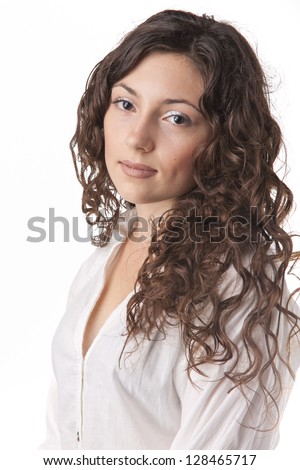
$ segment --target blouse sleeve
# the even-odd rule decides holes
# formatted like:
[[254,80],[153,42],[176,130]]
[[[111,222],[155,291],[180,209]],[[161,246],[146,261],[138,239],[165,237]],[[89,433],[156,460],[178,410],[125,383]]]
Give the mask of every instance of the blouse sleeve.
[[[269,413],[265,414],[265,405],[263,393],[258,385],[258,380],[254,379],[243,387],[244,396],[239,387],[233,388],[234,384],[225,374],[230,363],[220,364],[205,364],[200,368],[207,376],[201,375],[193,371],[191,375],[192,382],[187,377],[185,357],[177,365],[174,371],[174,378],[181,404],[181,425],[171,445],[170,449],[265,449],[274,449],[279,441],[278,423],[271,431],[277,416],[275,407],[271,407]],[[246,361],[245,349],[242,339],[242,324],[254,303],[254,296],[248,295],[244,300],[228,325],[228,329],[231,333],[230,337],[238,347],[242,360]],[[287,402],[294,380],[287,368],[278,360],[276,365],[280,373],[283,391],[280,399],[277,403],[279,412],[281,417]],[[286,349],[286,343],[290,327],[284,317],[281,322],[278,336],[279,348],[284,358]],[[290,363],[294,373],[298,367],[300,354],[299,339],[294,339],[292,343]],[[268,390],[273,390],[271,395],[276,395],[274,388],[274,376],[270,367],[266,372],[264,379],[264,383]],[[233,292],[237,287],[237,283],[229,282],[227,292]],[[261,335],[261,345],[265,344],[263,331],[258,330],[256,335]],[[274,311],[274,325],[278,323],[278,313]],[[293,309],[299,315],[299,309],[294,302]]]
[[39,450],[59,450],[62,448],[61,446],[59,430],[58,426],[57,403],[57,387],[55,378],[53,377],[49,388],[48,395],[47,403],[46,420],[46,438],[44,442],[39,446]]

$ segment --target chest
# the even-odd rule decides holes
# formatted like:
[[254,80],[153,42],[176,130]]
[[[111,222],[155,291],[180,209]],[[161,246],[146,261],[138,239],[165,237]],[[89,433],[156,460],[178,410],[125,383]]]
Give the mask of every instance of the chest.
[[98,334],[98,333],[107,320],[114,311],[129,294],[134,291],[134,287],[138,274],[138,272],[147,254],[147,249],[144,247],[135,247],[121,246],[111,261],[105,273],[103,287],[97,300],[89,316],[86,326],[83,339],[83,355],[85,355]]

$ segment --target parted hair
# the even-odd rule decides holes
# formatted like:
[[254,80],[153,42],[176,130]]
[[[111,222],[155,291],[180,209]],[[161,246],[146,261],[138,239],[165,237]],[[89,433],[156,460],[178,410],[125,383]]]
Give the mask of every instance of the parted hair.
[[[293,194],[273,169],[283,145],[281,131],[270,110],[269,90],[266,78],[255,52],[241,33],[227,22],[216,21],[213,17],[177,10],[166,10],[153,15],[126,35],[115,49],[96,65],[89,76],[84,93],[79,104],[77,128],[70,145],[77,176],[83,188],[82,207],[89,224],[102,227],[100,234],[92,237],[92,243],[100,247],[108,243],[121,214],[130,201],[124,201],[117,192],[106,168],[103,120],[110,103],[112,86],[133,70],[144,57],[154,52],[183,54],[195,64],[204,83],[203,95],[199,99],[199,108],[211,126],[210,137],[197,155],[194,165],[195,189],[177,198],[172,208],[153,225],[153,234],[147,257],[139,270],[134,292],[127,305],[127,339],[141,335],[149,339],[152,332],[158,329],[164,333],[169,325],[179,324],[187,359],[189,376],[192,371],[201,374],[203,364],[224,364],[224,373],[232,382],[232,388],[238,387],[242,390],[256,380],[268,407],[275,407],[278,422],[278,401],[281,391],[280,367],[285,367],[293,375],[288,359],[289,343],[299,330],[299,319],[288,302],[283,302],[283,287],[285,274],[290,261],[299,257],[299,253],[293,253],[292,237],[282,227],[293,205]],[[254,294],[253,301],[242,318],[239,342],[231,337],[228,326],[237,316],[242,304],[250,293]],[[234,271],[239,289],[227,297],[222,289],[224,279],[229,270]],[[279,345],[278,336],[281,326],[287,323],[289,327],[284,348]],[[273,375],[273,386],[268,388],[265,378],[268,373]],[[246,354],[247,362],[240,360]],[[277,327],[274,332],[275,314]]]

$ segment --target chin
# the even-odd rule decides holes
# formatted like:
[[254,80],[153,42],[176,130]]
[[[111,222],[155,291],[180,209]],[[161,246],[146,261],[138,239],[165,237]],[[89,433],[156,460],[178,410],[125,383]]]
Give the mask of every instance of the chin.
[[143,194],[144,195],[133,194],[133,192],[129,191],[120,191],[117,189],[118,192],[122,198],[131,204],[135,205],[138,204],[148,204],[156,201],[153,201],[155,200],[149,198],[149,195]]

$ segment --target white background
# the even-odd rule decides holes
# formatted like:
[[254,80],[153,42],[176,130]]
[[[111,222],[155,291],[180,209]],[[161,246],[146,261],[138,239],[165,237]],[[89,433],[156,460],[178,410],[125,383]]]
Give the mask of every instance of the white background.
[[[294,192],[299,205],[300,201],[298,157],[299,83],[296,54],[299,46],[299,2],[290,0],[281,1],[187,0],[175,1],[153,0],[149,2],[85,0],[2,1],[0,2],[1,86],[0,90],[1,134],[1,268],[2,274],[0,352],[1,361],[0,440],[5,450],[22,450],[35,449],[44,438],[44,421],[47,390],[51,374],[50,350],[53,333],[64,311],[69,286],[80,264],[95,249],[87,243],[64,242],[62,224],[56,223],[55,242],[30,243],[25,239],[32,234],[27,227],[28,219],[35,216],[45,217],[44,229],[48,232],[49,208],[55,208],[55,215],[68,219],[72,233],[73,217],[80,219],[80,236],[85,236],[86,228],[81,211],[81,188],[76,179],[68,144],[75,130],[77,105],[84,89],[86,78],[93,67],[121,38],[123,34],[153,13],[166,8],[187,9],[199,14],[207,13],[232,22],[254,46],[273,84],[274,115],[281,121],[287,145],[290,171],[286,180]],[[278,450],[291,453],[299,444],[298,423],[300,419],[299,377],[282,423],[282,435]],[[300,231],[295,214],[291,219],[291,229]]]

